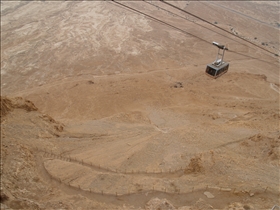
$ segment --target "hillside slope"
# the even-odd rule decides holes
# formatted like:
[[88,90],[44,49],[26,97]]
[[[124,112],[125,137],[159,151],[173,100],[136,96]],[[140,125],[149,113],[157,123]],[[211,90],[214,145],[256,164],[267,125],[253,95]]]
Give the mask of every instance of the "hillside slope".
[[[176,210],[220,209],[227,210],[270,209],[279,203],[279,147],[280,143],[279,120],[279,58],[273,54],[279,54],[278,2],[193,2],[175,1],[171,3],[197,15],[226,30],[260,46],[263,50],[187,14],[170,7],[159,1],[148,2],[120,1],[125,5],[167,22],[171,27],[108,1],[65,1],[15,2],[1,1],[1,208],[6,209],[143,209],[148,210],[169,209]],[[217,50],[212,41],[224,44],[230,49],[225,55],[225,60],[230,63],[229,71],[218,79],[212,79],[204,73],[206,65],[215,59]]]

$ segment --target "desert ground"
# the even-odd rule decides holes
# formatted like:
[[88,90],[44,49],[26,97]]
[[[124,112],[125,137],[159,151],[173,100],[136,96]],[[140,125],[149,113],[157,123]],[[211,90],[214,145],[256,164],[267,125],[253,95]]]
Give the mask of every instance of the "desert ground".
[[[247,210],[278,209],[280,192],[279,177],[280,138],[279,125],[279,32],[280,26],[278,1],[214,1],[210,2],[190,1],[167,1],[171,4],[197,16],[193,16],[159,1],[60,1],[1,1],[1,209],[94,209],[199,210],[214,209]],[[213,41],[223,44],[230,50],[225,52],[225,59],[230,65],[227,73],[216,79],[209,77],[205,74],[206,65],[215,61],[218,47],[211,45]]]

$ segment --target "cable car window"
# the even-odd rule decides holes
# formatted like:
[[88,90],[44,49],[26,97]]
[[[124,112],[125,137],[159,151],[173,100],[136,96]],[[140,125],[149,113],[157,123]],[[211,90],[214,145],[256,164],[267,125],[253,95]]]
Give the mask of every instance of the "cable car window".
[[207,73],[213,76],[215,76],[216,70],[211,68],[211,67],[208,66],[206,70]]

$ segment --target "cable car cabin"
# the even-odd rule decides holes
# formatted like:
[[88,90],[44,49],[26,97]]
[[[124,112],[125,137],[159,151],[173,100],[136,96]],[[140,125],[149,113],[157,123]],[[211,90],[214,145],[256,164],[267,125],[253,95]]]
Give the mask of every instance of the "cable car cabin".
[[[212,64],[208,64],[206,68],[206,74],[211,77],[215,79],[224,74],[228,71],[229,65],[229,63],[223,61],[225,50],[229,50],[225,46],[220,44],[216,42],[213,42],[213,46],[214,45],[218,47],[218,52],[216,58],[216,59]],[[222,52],[219,51],[221,50]]]
[[206,68],[206,74],[211,77],[215,79],[224,74],[228,71],[229,65],[230,64],[226,62],[225,61],[222,65],[218,66],[212,64],[208,64]]

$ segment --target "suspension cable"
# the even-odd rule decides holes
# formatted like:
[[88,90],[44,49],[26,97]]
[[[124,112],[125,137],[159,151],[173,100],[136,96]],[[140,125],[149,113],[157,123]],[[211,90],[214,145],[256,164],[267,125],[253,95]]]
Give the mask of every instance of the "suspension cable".
[[[208,44],[212,45],[212,42],[206,40],[188,32],[175,26],[174,26],[159,19],[145,13],[131,7],[116,1],[117,0],[110,0],[118,6],[122,8],[129,9],[127,10],[132,11],[136,13],[141,14],[149,18],[154,21],[159,22],[161,24],[168,26],[181,32],[187,35],[190,35],[202,41],[207,43]],[[229,52],[251,58],[252,59],[256,59],[260,61],[266,62],[267,63],[271,64],[273,63],[264,60],[247,55],[232,50],[228,50]]]
[[195,22],[188,19],[182,16],[172,12],[159,6],[153,4],[145,0],[143,0],[144,2],[149,4],[155,7],[160,8],[160,9],[169,13],[173,15],[181,18],[188,21],[200,26],[201,27],[211,31],[222,36],[234,41],[238,43],[246,46],[252,49],[255,49],[253,48],[252,48],[246,45],[245,44],[238,41],[225,35],[211,29],[207,27]]
[[225,32],[230,34],[231,35],[243,40],[267,52],[276,56],[277,56],[279,55],[266,49],[261,47],[258,45],[239,36],[237,36],[222,28],[204,19],[182,9],[178,7],[163,0],[158,0],[164,3],[169,6],[179,10],[194,17],[207,23],[221,30],[225,31]]

